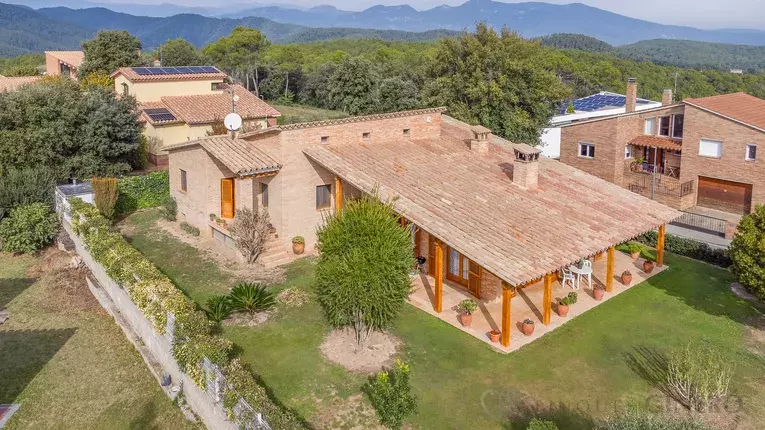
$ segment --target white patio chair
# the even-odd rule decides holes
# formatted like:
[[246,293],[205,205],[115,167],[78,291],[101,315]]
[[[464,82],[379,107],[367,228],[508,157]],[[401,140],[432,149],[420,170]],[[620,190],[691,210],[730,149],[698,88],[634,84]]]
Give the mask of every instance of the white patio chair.
[[592,288],[592,282],[591,278],[592,274],[592,262],[589,260],[585,259],[582,263],[582,269],[589,269],[588,273],[579,274],[578,277],[577,281],[577,285],[579,285],[580,280],[582,276],[586,276],[587,278],[588,286]]
[[565,289],[566,283],[569,282],[571,286],[572,290],[576,288],[575,280],[573,272],[567,269],[563,269],[561,270],[562,276],[561,285],[563,289]]

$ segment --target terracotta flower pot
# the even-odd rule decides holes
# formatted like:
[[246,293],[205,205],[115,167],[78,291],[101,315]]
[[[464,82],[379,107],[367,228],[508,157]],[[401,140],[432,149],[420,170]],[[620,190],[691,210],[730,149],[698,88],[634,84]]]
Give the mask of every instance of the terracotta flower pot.
[[496,330],[491,330],[489,334],[490,334],[490,338],[492,343],[498,343],[500,339],[501,332]]
[[632,259],[635,260],[637,260],[638,259],[640,255],[640,251],[639,251],[630,254]]
[[593,289],[593,297],[594,297],[596,301],[600,301],[603,299],[605,292],[605,290],[603,288],[597,287]]
[[559,315],[560,316],[565,318],[567,315],[569,311],[569,306],[558,303],[557,308],[557,312]]
[[292,247],[294,254],[299,255],[303,253],[305,248],[305,244],[303,243],[294,243],[293,242]]
[[472,314],[468,314],[462,313],[459,317],[460,321],[463,326],[470,326],[472,322]]
[[529,336],[533,334],[535,328],[535,324],[533,322],[531,323],[523,323],[521,327],[522,327],[522,331],[524,335]]
[[654,267],[654,263],[652,261],[646,260],[643,264],[643,269],[645,273],[649,274],[653,271]]
[[626,271],[622,273],[621,277],[621,281],[625,286],[629,286],[631,284],[632,280],[632,275],[630,272]]

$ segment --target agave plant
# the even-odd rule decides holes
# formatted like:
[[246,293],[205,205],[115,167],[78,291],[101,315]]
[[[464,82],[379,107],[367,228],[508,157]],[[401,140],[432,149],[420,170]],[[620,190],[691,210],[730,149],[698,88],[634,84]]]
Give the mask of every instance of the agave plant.
[[276,302],[274,294],[268,291],[266,287],[256,283],[240,283],[233,288],[229,296],[231,305],[234,310],[241,311],[246,311],[251,313],[266,310],[275,305]]
[[228,296],[217,295],[209,298],[206,303],[207,307],[206,313],[209,319],[219,324],[229,316],[232,310],[230,300]]

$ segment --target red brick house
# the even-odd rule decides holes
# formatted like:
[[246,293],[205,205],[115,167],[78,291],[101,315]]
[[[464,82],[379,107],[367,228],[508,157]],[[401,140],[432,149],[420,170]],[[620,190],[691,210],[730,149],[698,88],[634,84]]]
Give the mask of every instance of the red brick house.
[[[661,107],[639,111],[629,110],[623,114],[562,126],[561,151],[560,161],[678,209],[685,210],[698,206],[736,214],[750,213],[755,204],[765,204],[765,173],[758,158],[757,146],[765,146],[765,101],[743,93],[736,93],[696,99],[687,99],[680,103],[672,103],[672,90],[666,90]],[[636,93],[637,83],[632,79],[628,84],[628,97]]]

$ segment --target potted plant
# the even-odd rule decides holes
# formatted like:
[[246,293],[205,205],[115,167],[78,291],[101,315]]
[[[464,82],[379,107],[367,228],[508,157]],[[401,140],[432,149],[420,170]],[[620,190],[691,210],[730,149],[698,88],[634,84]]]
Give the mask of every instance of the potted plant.
[[605,293],[605,289],[600,285],[595,285],[593,289],[593,297],[594,297],[596,301],[601,301],[603,298]]
[[578,296],[576,292],[571,292],[566,296],[558,301],[557,311],[560,316],[565,318],[569,311],[570,306],[577,302]]
[[627,244],[627,249],[632,259],[635,260],[640,256],[641,248],[642,250],[641,246],[636,243],[631,243]]
[[305,239],[301,236],[295,236],[292,240],[292,247],[294,254],[299,255],[303,253],[305,248]]
[[523,322],[521,326],[523,334],[527,336],[531,336],[533,334],[535,327],[534,321],[529,318],[526,318]]
[[492,343],[498,343],[500,339],[501,332],[497,330],[491,330],[489,334],[490,334],[490,338]]
[[621,275],[621,281],[625,286],[629,286],[632,281],[632,275],[630,271],[629,270],[625,270]]
[[650,274],[653,271],[654,267],[654,262],[650,260],[646,259],[643,264],[643,269],[646,274]]
[[463,326],[470,326],[472,319],[472,313],[478,308],[478,304],[475,300],[471,299],[465,299],[459,303],[459,307],[462,312],[460,315],[460,321]]
[[215,222],[217,217],[214,213],[210,213],[209,216],[211,222]]

